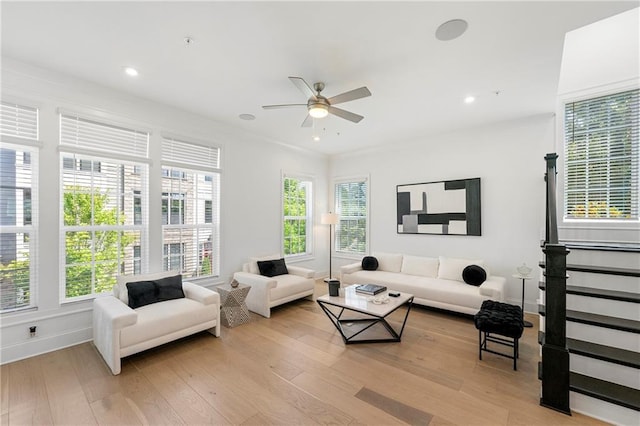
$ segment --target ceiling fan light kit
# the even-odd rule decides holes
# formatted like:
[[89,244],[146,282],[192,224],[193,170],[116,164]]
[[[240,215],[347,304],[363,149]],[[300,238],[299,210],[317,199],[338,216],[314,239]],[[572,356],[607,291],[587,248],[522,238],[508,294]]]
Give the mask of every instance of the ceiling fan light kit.
[[313,117],[314,118],[322,118],[326,117],[329,113],[328,108],[328,106],[321,103],[314,103],[310,105],[309,105],[308,109],[309,115]]
[[335,107],[333,105],[366,97],[371,96],[371,93],[367,87],[362,87],[328,98],[324,97],[321,93],[325,86],[323,82],[318,82],[313,85],[313,89],[305,80],[299,77],[289,77],[289,80],[302,92],[308,97],[307,104],[264,105],[262,109],[275,109],[282,108],[306,106],[308,111],[308,115],[302,123],[302,127],[310,127],[312,124],[312,118],[323,118],[330,114],[332,114],[355,123],[360,122],[364,117],[360,115]]

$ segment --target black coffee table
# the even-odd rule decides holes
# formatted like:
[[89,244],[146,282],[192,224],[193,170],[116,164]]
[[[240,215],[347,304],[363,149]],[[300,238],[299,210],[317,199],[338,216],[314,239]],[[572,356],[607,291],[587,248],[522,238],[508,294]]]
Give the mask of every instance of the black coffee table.
[[[400,297],[388,297],[388,290],[373,296],[357,293],[355,289],[357,284],[341,289],[340,296],[323,295],[317,299],[319,305],[340,333],[345,344],[362,343],[400,342],[413,302],[414,296],[407,293],[400,293]],[[406,307],[406,312],[402,320],[402,324],[397,331],[386,319],[401,307]],[[373,301],[377,298],[384,298],[388,298],[388,302],[378,304]],[[370,335],[381,332],[387,336],[382,337]]]

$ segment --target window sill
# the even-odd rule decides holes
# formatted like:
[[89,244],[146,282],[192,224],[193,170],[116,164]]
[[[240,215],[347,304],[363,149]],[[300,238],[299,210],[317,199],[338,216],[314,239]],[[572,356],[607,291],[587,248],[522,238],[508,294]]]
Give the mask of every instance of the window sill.
[[294,255],[286,256],[284,257],[287,264],[288,263],[298,263],[310,261],[315,260],[315,256],[311,254],[306,254],[304,255]]

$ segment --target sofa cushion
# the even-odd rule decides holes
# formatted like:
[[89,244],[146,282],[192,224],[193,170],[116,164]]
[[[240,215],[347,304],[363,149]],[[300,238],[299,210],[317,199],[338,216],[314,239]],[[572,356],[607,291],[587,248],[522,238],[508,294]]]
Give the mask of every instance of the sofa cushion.
[[213,320],[217,319],[217,310],[215,305],[206,305],[188,298],[179,298],[143,306],[137,309],[138,316],[136,324],[123,328],[120,333],[120,344],[122,348],[146,341]]
[[438,276],[438,270],[439,260],[436,258],[432,258],[415,256],[403,255],[401,272],[405,274],[435,278]]
[[315,283],[313,279],[290,274],[288,275],[280,275],[274,278],[277,282],[276,287],[270,289],[269,300],[272,303],[281,299],[300,293],[314,289]]
[[260,274],[267,277],[271,277],[288,274],[289,273],[286,266],[284,258],[279,259],[270,260],[262,261],[257,261],[258,266]]
[[476,286],[479,286],[486,280],[487,276],[486,271],[481,267],[477,265],[468,265],[463,269],[462,276],[465,283]]
[[439,266],[437,278],[442,279],[454,280],[463,282],[462,272],[466,266],[473,265],[484,267],[484,260],[474,260],[458,258],[449,258],[441,256],[439,258]]
[[249,260],[249,268],[248,272],[255,274],[260,274],[260,272],[257,263],[259,261],[273,260],[282,258],[283,257],[279,254],[273,254],[269,255],[260,257],[250,257]]
[[378,269],[379,265],[378,260],[373,256],[365,256],[362,260],[361,266],[363,270],[374,271]]
[[399,273],[401,271],[403,255],[395,253],[387,253],[379,252],[374,254],[378,261],[378,270],[382,271]]
[[157,291],[157,297],[159,301],[170,300],[180,298],[184,298],[185,296],[182,285],[182,275],[176,275],[174,276],[168,277],[160,279],[154,281]]
[[152,281],[138,281],[127,283],[126,285],[128,292],[128,306],[133,309],[158,302],[157,292],[155,283]]

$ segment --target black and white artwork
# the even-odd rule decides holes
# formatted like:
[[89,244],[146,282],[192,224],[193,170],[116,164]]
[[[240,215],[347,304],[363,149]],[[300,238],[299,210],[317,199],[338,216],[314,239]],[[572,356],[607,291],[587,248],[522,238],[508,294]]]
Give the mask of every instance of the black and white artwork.
[[481,211],[480,178],[465,179],[412,184],[397,185],[397,232],[403,234],[428,234],[481,236]]

